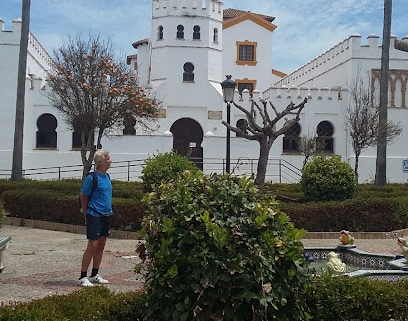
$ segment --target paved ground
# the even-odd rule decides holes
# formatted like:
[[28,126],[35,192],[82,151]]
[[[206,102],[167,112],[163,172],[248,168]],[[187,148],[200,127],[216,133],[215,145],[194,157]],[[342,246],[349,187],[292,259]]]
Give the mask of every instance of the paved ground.
[[[75,283],[79,277],[81,260],[87,241],[84,235],[8,225],[4,225],[0,232],[0,236],[12,236],[12,242],[3,253],[4,272],[0,274],[0,304],[10,302],[21,302],[56,294],[65,294],[82,289]],[[129,291],[142,286],[140,276],[133,271],[134,267],[139,261],[135,254],[136,240],[109,239],[106,246],[104,257],[100,270],[100,274],[112,283],[105,286],[114,291]]]
[[[49,295],[70,293],[82,289],[75,284],[79,276],[80,265],[83,252],[87,241],[84,235],[8,225],[4,225],[0,232],[0,236],[12,236],[12,242],[9,247],[3,254],[5,270],[0,275],[0,305],[9,302],[21,302],[41,298]],[[142,285],[141,277],[133,271],[134,267],[139,261],[135,254],[135,248],[137,244],[136,240],[108,239],[106,249],[100,272],[102,276],[108,279],[111,283],[106,286],[114,292],[134,290]],[[357,239],[356,244],[358,248],[369,252],[399,254],[402,252],[394,239],[370,240]],[[335,239],[309,239],[303,241],[305,246],[339,246],[339,241]]]

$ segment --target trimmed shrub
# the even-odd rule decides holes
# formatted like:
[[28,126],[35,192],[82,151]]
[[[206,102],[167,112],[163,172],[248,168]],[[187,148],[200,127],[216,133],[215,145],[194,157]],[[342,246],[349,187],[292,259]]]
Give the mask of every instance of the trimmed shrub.
[[325,155],[314,156],[312,160],[305,165],[302,171],[301,188],[307,201],[340,201],[351,198],[354,196],[357,186],[357,181],[353,170],[349,164],[341,161],[341,157],[338,155],[329,156]]
[[70,321],[87,321],[91,320],[100,321],[146,321],[145,312],[146,295],[144,290],[125,293],[115,293],[104,287],[91,287],[65,295],[55,295],[25,303],[19,303],[0,307],[0,321],[42,320],[53,321],[59,321],[63,320]]
[[329,278],[328,277],[317,278],[308,284],[305,299],[313,317],[313,320],[337,320],[341,321],[358,320],[367,320],[378,321],[391,320],[400,321],[407,320],[408,310],[408,302],[404,299],[407,295],[408,284],[408,280],[395,282],[372,280],[365,278],[333,277]]
[[153,187],[152,186],[160,185],[160,183],[176,178],[181,171],[188,170],[194,172],[199,170],[195,165],[185,157],[178,154],[174,152],[169,152],[167,153],[161,153],[150,158],[145,161],[145,165],[142,170],[143,188],[144,192],[148,192],[152,191]]
[[308,277],[307,268],[308,263],[305,259],[301,241],[304,231],[295,229],[288,216],[279,210],[278,204],[273,198],[260,194],[252,179],[245,178],[233,178],[229,175],[204,175],[200,172],[193,173],[186,170],[176,179],[156,187],[154,191],[145,196],[144,201],[148,207],[148,213],[143,220],[141,235],[145,240],[146,253],[140,256],[147,255],[148,312],[149,320],[163,321],[204,320],[307,320],[308,316],[304,298],[303,286]]

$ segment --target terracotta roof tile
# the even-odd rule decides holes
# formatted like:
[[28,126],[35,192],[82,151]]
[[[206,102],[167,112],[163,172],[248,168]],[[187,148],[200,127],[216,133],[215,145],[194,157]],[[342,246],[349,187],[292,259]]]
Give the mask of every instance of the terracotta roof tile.
[[[251,11],[245,11],[236,9],[228,8],[223,10],[223,20],[225,21],[232,18],[238,17],[247,13]],[[255,15],[269,22],[272,22],[275,18],[275,17],[264,15],[251,12]]]
[[133,43],[132,45],[136,50],[137,48],[137,47],[144,44],[148,44],[149,42],[149,38],[144,38],[146,39],[143,39]]

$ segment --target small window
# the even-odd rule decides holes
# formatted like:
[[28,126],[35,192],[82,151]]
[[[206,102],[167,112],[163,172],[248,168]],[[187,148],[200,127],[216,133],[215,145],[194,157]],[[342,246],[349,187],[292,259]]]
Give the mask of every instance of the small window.
[[291,127],[285,134],[283,138],[283,153],[300,153],[300,133],[301,129],[299,123],[297,123]]
[[128,115],[124,117],[123,123],[124,127],[123,131],[123,135],[136,135],[136,128],[135,130],[136,121],[135,117],[131,115]]
[[253,66],[256,65],[256,52],[257,44],[258,43],[254,42],[244,41],[246,42],[238,42],[236,43],[237,47],[237,64],[240,65],[249,65]]
[[192,63],[188,62],[186,63],[185,63],[183,67],[184,71],[183,74],[183,82],[194,82],[194,66]]
[[241,45],[239,48],[239,60],[242,61],[254,61],[254,46],[252,45]]
[[163,40],[163,26],[160,25],[158,28],[157,39],[159,40]]
[[334,154],[334,140],[333,135],[334,131],[333,127],[330,122],[326,121],[323,121],[318,124],[317,129],[317,139],[319,143],[319,146],[321,146],[323,152],[332,154],[333,152]]
[[244,78],[242,79],[237,79],[235,80],[237,84],[237,88],[240,95],[241,97],[243,92],[246,88],[249,92],[251,97],[252,97],[252,91],[256,89],[256,85],[257,81],[253,79]]
[[252,92],[254,89],[254,84],[252,83],[238,83],[238,90],[240,95],[242,95],[243,90],[248,89],[250,93],[251,97],[252,96]]
[[[240,128],[242,132],[246,134],[247,134],[248,123],[247,120],[242,118],[237,121],[236,126],[239,130]],[[240,133],[236,133],[236,137],[240,137],[241,135]]]
[[216,28],[214,28],[213,35],[213,42],[218,42],[218,29]]
[[37,121],[37,126],[38,130],[36,133],[36,148],[50,148],[57,149],[57,134],[56,130],[57,126],[57,119],[51,114],[46,113],[40,116]]
[[177,27],[177,31],[176,38],[179,39],[184,39],[184,26],[182,25],[178,25]]
[[81,149],[82,145],[81,140],[80,133],[76,131],[73,131],[72,134],[72,149]]
[[200,40],[200,26],[197,25],[193,27],[193,39],[196,40]]

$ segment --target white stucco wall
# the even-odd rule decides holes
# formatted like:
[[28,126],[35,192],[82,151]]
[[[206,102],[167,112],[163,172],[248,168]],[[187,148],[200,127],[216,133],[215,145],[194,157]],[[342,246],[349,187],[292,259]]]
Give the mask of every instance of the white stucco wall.
[[[146,136],[138,127],[136,136],[111,135],[102,139],[103,148],[110,149],[113,161],[140,161],[157,153],[170,151],[173,145],[173,138],[169,131],[174,122],[184,117],[197,121],[203,132],[203,156],[205,161],[204,168],[207,172],[222,172],[226,151],[226,128],[220,122],[226,119],[226,104],[222,101],[221,84],[226,74],[230,74],[236,79],[256,79],[263,98],[270,100],[278,110],[282,110],[292,101],[297,104],[308,96],[308,102],[300,117],[301,135],[315,134],[317,125],[322,121],[328,121],[334,126],[334,151],[354,167],[354,158],[350,142],[345,133],[343,111],[348,102],[347,91],[329,90],[337,86],[344,88],[355,75],[358,68],[364,72],[380,66],[379,59],[381,50],[377,36],[369,36],[366,43],[361,43],[361,35],[352,35],[279,82],[277,86],[269,87],[277,79],[272,74],[272,32],[248,20],[222,30],[222,9],[220,1],[153,1],[152,38],[152,57],[149,45],[140,45],[137,50],[137,63],[142,83],[147,81],[148,71],[151,63],[152,95],[161,100],[167,117],[158,119],[153,127],[157,130]],[[50,58],[36,38],[32,37],[29,47],[28,68],[34,76],[27,80],[24,137],[24,169],[44,167],[81,165],[80,152],[72,150],[72,131],[65,124],[63,118],[46,100],[45,72],[51,65]],[[7,137],[0,141],[0,169],[11,169],[12,135],[14,129],[15,91],[17,79],[18,47],[21,23],[16,21],[13,25],[13,30],[0,32],[0,88],[2,116],[0,120],[0,137]],[[389,119],[401,122],[404,127],[403,134],[387,150],[387,176],[390,182],[407,183],[408,173],[402,171],[402,160],[408,158],[408,151],[405,143],[408,139],[407,108],[389,108]],[[256,162],[259,152],[259,144],[255,141],[249,141],[231,134],[231,167],[236,175],[251,174],[256,171]],[[57,150],[36,149],[36,121],[43,113],[52,113],[57,119]],[[236,66],[236,41],[246,41],[257,42],[257,66]],[[360,182],[372,182],[375,171],[376,148],[365,149],[360,159]],[[270,154],[270,162],[282,160],[300,168],[303,161],[303,155],[283,154],[283,137],[279,136],[273,145]],[[407,69],[407,54],[391,49],[390,69]],[[195,82],[182,82],[184,62],[193,62]],[[268,169],[267,181],[286,181],[277,175],[277,166],[271,165]],[[237,95],[235,102],[249,110],[251,101],[248,93],[243,93],[241,101]],[[185,26],[185,40],[176,40],[176,26],[181,23]],[[198,23],[201,27],[201,41],[192,40],[192,27]],[[127,179],[126,170],[112,169],[112,179]],[[243,113],[232,107],[231,112],[231,124],[243,117]],[[157,26],[164,24],[164,40],[157,41]],[[219,28],[218,42],[213,42],[213,28]],[[186,13],[199,12],[199,18],[182,17]],[[255,90],[253,99],[258,102],[260,93]],[[402,97],[396,97],[396,106],[401,101]],[[133,173],[131,180],[141,174]],[[82,175],[79,166],[77,178]],[[0,20],[0,30],[4,24]]]

